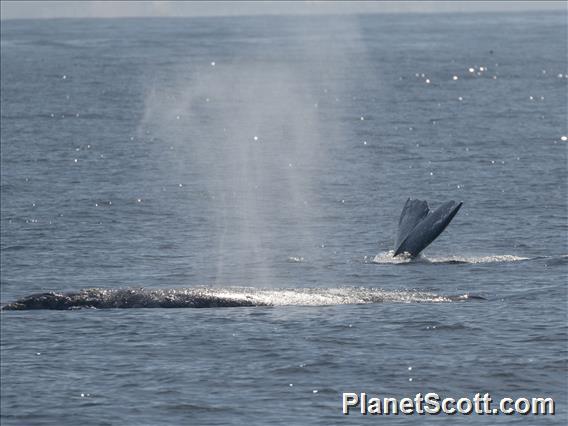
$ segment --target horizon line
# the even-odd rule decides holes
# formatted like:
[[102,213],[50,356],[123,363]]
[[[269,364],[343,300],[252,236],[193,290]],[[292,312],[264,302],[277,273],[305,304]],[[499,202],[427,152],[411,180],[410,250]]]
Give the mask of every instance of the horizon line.
[[337,1],[305,1],[301,2],[278,1],[274,2],[262,1],[238,1],[232,2],[222,1],[208,2],[198,1],[192,2],[178,1],[116,1],[112,2],[96,1],[32,1],[20,2],[7,0],[0,2],[0,18],[3,22],[17,20],[84,19],[156,18],[242,17],[261,16],[325,16],[344,15],[455,14],[545,12],[568,12],[568,1],[465,1],[461,2],[439,1],[356,1],[349,2]]

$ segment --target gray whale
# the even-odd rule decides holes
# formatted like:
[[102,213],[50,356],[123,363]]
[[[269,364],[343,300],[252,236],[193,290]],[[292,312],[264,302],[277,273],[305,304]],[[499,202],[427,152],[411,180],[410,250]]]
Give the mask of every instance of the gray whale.
[[427,202],[425,201],[409,198],[406,202],[399,218],[398,231],[395,247],[394,256],[407,252],[410,256],[415,257],[438,237],[444,230],[452,220],[462,206],[462,202],[458,203],[452,200],[444,203],[434,211],[430,210]]
[[191,288],[120,288],[114,289],[92,288],[71,292],[50,292],[29,295],[2,307],[2,311],[37,310],[49,309],[54,310],[139,308],[210,308],[268,306],[316,306],[350,304],[385,303],[423,303],[464,302],[474,300],[483,300],[482,297],[468,294],[452,295],[443,295],[414,290],[385,290],[378,288],[348,287],[330,288],[276,288],[228,287],[224,288],[195,287]]

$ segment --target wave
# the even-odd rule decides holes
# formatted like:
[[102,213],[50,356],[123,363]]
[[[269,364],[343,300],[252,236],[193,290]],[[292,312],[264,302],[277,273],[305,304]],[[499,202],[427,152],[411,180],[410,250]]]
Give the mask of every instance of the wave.
[[394,251],[390,250],[385,252],[380,253],[373,258],[372,263],[385,264],[397,264],[418,263],[445,264],[474,264],[485,263],[508,262],[513,262],[531,260],[531,258],[512,255],[473,256],[438,256],[432,257],[421,255],[415,258],[402,254],[396,257],[393,257]]
[[396,291],[373,288],[357,288],[353,287],[329,288],[260,289],[243,287],[217,288],[199,287],[195,288],[155,289],[134,288],[116,289],[91,288],[75,292],[61,293],[53,292],[30,295],[4,306],[1,310],[24,310],[41,309],[64,310],[87,308],[204,308],[254,306],[313,306],[384,303],[439,303],[485,299],[481,297],[468,294],[449,296],[414,290],[402,290]]

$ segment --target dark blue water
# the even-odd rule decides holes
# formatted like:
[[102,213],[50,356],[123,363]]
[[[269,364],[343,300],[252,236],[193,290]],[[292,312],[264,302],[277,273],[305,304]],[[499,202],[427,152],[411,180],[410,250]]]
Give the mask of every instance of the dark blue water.
[[[1,424],[26,424],[331,424],[381,420],[341,415],[341,392],[360,392],[399,397],[431,392],[456,398],[489,392],[493,398],[547,396],[557,399],[557,415],[524,419],[531,424],[565,424],[567,417],[567,238],[567,22],[564,14],[433,15],[99,20],[6,21],[1,26],[1,296],[3,305],[37,292],[73,292],[96,287],[90,294],[134,294],[160,299],[203,291],[221,300],[245,300],[249,306],[203,309],[109,309],[1,311]],[[392,259],[398,217],[407,197],[427,199],[433,208],[450,199],[465,202],[449,228],[415,261]],[[487,416],[391,417],[393,423],[487,423]],[[519,416],[490,417],[491,424],[516,422]]]

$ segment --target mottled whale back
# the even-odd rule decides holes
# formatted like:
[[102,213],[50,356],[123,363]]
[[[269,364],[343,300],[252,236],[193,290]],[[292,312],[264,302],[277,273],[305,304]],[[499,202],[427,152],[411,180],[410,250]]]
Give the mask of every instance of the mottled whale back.
[[426,201],[418,200],[414,200],[409,198],[406,203],[399,219],[399,224],[394,256],[401,254],[406,252],[415,257],[439,236],[448,225],[460,209],[463,203],[458,203],[452,200],[443,204],[434,211],[430,210]]
[[160,308],[207,308],[269,306],[317,306],[345,304],[431,302],[432,303],[477,300],[483,300],[480,296],[466,294],[456,295],[443,295],[413,290],[385,290],[377,288],[352,287],[330,288],[270,288],[234,287],[221,288],[194,287],[190,288],[151,289],[139,288],[121,288],[115,289],[93,288],[63,293],[54,292],[35,294],[24,297],[3,307],[2,311],[46,309],[61,310],[89,309]]

